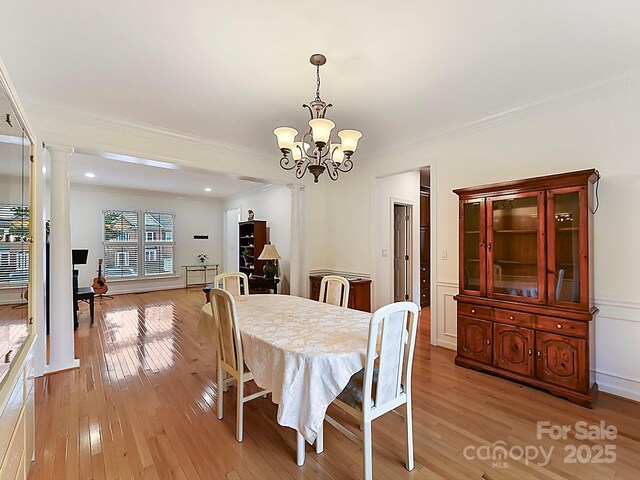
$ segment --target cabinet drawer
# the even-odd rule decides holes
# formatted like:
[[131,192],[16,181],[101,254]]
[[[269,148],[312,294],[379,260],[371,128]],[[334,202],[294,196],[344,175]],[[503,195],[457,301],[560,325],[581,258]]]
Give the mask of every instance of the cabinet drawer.
[[535,323],[535,315],[527,313],[520,312],[508,310],[498,309],[496,308],[494,311],[494,316],[495,320],[504,323],[528,327],[533,327]]
[[475,318],[479,318],[492,319],[492,311],[491,307],[482,306],[478,306],[470,304],[462,303],[458,303],[458,314],[468,317]]
[[[25,439],[24,432],[24,417],[22,417],[15,432],[0,468],[0,479],[7,479],[24,478],[24,465],[22,462],[24,454],[24,443]],[[23,469],[21,476],[19,474],[19,469],[21,465]]]
[[[7,450],[9,444],[19,418],[20,413],[24,402],[24,374],[22,371],[12,391],[9,396],[9,400],[0,415],[0,459]],[[6,478],[1,476],[0,478]]]
[[555,317],[538,316],[536,322],[536,328],[540,330],[556,333],[563,335],[567,335],[583,337],[587,336],[589,326],[587,322],[568,320]]

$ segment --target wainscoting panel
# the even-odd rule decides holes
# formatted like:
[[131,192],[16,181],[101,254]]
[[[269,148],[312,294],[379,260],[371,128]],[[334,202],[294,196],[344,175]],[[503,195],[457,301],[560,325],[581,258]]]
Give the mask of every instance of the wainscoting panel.
[[640,346],[640,303],[605,299],[596,299],[596,304],[600,311],[596,318],[596,380],[600,391],[640,401],[640,361],[638,361],[638,346]]
[[458,294],[458,283],[447,281],[436,281],[437,303],[435,322],[437,326],[437,332],[436,345],[456,350],[457,342],[457,306],[453,297]]

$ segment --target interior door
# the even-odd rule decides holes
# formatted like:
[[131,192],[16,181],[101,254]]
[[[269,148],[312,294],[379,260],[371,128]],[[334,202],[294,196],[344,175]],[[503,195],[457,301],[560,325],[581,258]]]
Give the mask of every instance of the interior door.
[[395,204],[394,209],[394,301],[402,301],[409,300],[409,290],[410,286],[409,277],[410,268],[409,261],[409,250],[408,246],[409,238],[409,225],[410,217],[407,205],[401,205]]

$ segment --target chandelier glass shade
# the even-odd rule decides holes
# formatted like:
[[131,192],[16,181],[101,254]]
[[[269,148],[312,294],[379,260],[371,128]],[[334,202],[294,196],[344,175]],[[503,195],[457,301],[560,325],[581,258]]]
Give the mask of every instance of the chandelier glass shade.
[[295,170],[296,176],[299,180],[309,171],[314,177],[314,182],[318,183],[319,176],[326,171],[331,180],[337,180],[339,172],[349,172],[353,167],[352,156],[355,152],[362,134],[356,130],[341,130],[337,135],[341,142],[332,140],[332,132],[335,127],[335,123],[325,117],[326,111],[332,104],[328,104],[320,99],[320,79],[319,68],[326,63],[326,57],[321,54],[313,54],[309,61],[316,67],[317,79],[316,97],[311,103],[302,105],[309,111],[311,119],[308,123],[309,129],[302,136],[301,140],[297,139],[298,131],[290,127],[279,127],[274,130],[282,156],[280,160],[280,166],[286,170]]

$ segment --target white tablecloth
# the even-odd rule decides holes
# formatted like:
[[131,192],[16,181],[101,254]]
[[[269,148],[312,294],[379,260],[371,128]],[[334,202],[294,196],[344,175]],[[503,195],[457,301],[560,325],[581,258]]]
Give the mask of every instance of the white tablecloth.
[[[299,297],[284,295],[252,295],[235,297],[243,344],[245,362],[251,371],[258,386],[272,391],[272,400],[279,405],[277,420],[279,424],[296,429],[310,443],[314,442],[328,407],[347,384],[351,376],[364,367],[368,330],[371,314],[364,312],[342,308]],[[211,308],[208,304],[203,307],[198,328],[199,341],[211,343],[213,338]]]

